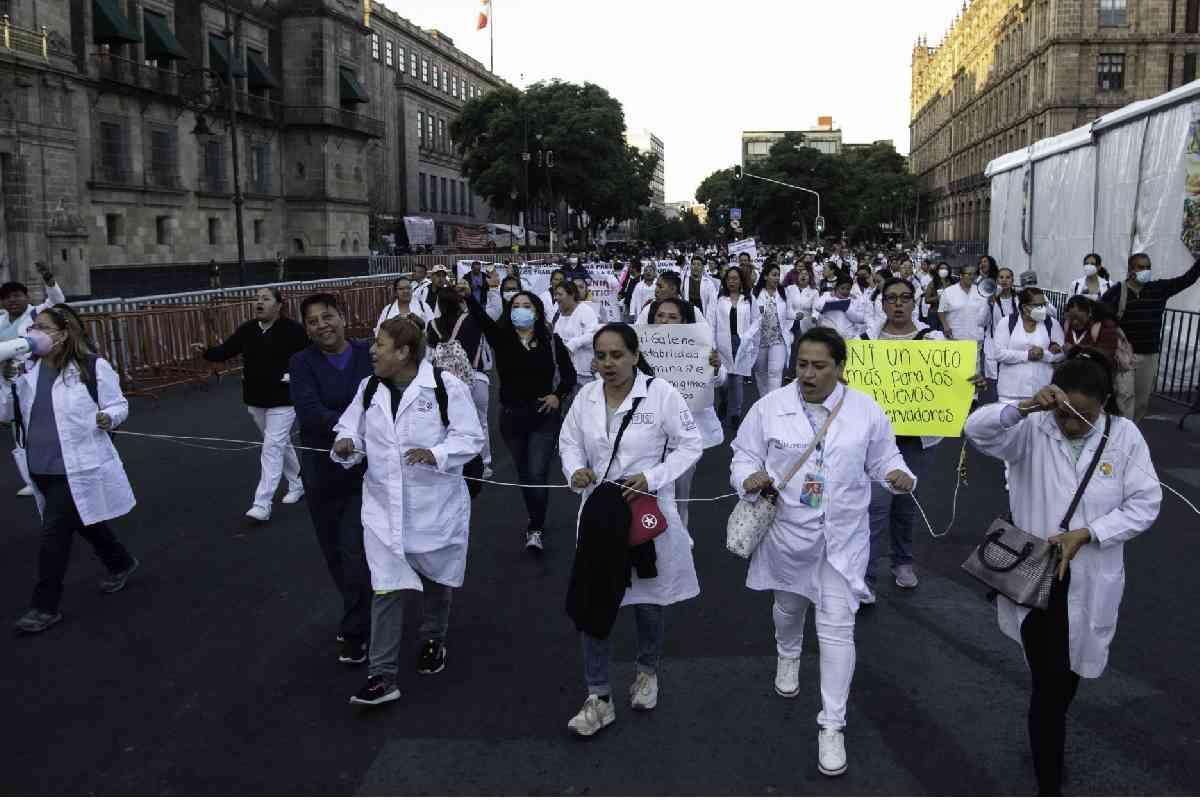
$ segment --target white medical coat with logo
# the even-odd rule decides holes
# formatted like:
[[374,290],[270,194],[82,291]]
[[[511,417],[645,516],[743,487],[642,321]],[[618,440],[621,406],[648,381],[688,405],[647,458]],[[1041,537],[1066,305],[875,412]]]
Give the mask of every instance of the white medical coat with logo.
[[[423,361],[416,377],[404,392],[395,418],[391,413],[390,390],[379,384],[369,408],[363,410],[363,392],[370,379],[363,379],[353,400],[335,426],[335,440],[352,439],[356,450],[365,452],[368,464],[363,486],[362,518],[365,551],[375,592],[422,588],[417,572],[438,583],[454,587],[461,586],[465,572],[471,505],[467,488],[461,476],[462,466],[481,451],[484,439],[470,390],[450,372],[441,373],[448,400],[449,427],[443,425],[436,397],[433,366]],[[436,468],[421,464],[405,465],[405,453],[412,448],[430,449],[436,459]],[[348,468],[362,461],[363,452],[344,458],[330,451],[333,460]]]
[[[754,590],[785,590],[821,603],[820,567],[825,559],[846,579],[854,598],[854,609],[868,594],[865,578],[870,548],[869,508],[872,481],[884,481],[886,475],[896,469],[912,475],[897,447],[893,430],[884,411],[870,396],[840,384],[822,404],[831,411],[844,393],[846,399],[824,440],[824,488],[821,508],[814,509],[800,502],[805,475],[816,470],[816,452],[779,495],[775,520],[751,558],[746,585]],[[760,495],[746,493],[742,484],[752,474],[764,469],[777,487],[814,437],[796,382],[772,391],[753,405],[741,424],[733,444],[734,456],[731,465],[731,483],[742,499],[760,503]]]
[[[1162,495],[1148,446],[1134,422],[1114,416],[1112,430],[1096,470],[1069,524],[1071,530],[1087,528],[1093,540],[1082,546],[1070,564],[1071,577],[1068,593],[1068,633],[1071,670],[1085,678],[1097,678],[1106,666],[1124,587],[1123,544],[1151,527],[1159,512]],[[1098,433],[1091,434],[1077,461],[1051,413],[1034,413],[1009,426],[1002,417],[1007,404],[995,403],[976,410],[967,420],[964,434],[983,452],[1009,463],[1010,508],[1015,526],[1043,540],[1060,533],[1059,526],[1102,438]],[[997,599],[998,622],[1003,633],[1020,643],[1020,627],[1029,611],[1000,595]],[[1105,427],[1105,415],[1101,414],[1094,424],[1101,432]]]
[[[559,448],[564,474],[568,481],[577,470],[588,468],[601,479],[613,455],[612,449],[621,421],[639,396],[643,398],[624,434],[607,478],[614,481],[644,473],[649,491],[657,493],[657,502],[669,525],[666,531],[654,539],[658,577],[644,580],[631,573],[633,579],[620,605],[642,604],[666,605],[697,597],[699,589],[688,533],[679,516],[674,487],[675,481],[703,455],[700,432],[680,393],[664,379],[648,380],[646,375],[636,373],[633,386],[613,419],[612,430],[607,432],[607,409],[602,379],[587,384],[578,392],[560,431]],[[597,484],[576,491],[582,495],[579,512]],[[625,530],[613,534],[627,536]]]

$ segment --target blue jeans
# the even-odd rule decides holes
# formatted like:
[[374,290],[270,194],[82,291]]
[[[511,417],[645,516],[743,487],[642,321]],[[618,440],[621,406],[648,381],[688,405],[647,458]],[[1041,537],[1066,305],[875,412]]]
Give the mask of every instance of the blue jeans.
[[741,416],[743,403],[744,383],[744,375],[728,374],[724,385],[726,408],[726,419],[736,416]]
[[[665,607],[660,605],[638,604],[632,606],[636,620],[638,653],[636,661],[638,672],[655,675],[661,658],[665,633]],[[600,696],[610,695],[609,670],[612,649],[611,638],[602,640],[581,632],[585,679],[589,694]]]
[[[500,412],[500,433],[512,455],[519,482],[525,485],[546,485],[557,446],[561,417],[557,411],[540,415],[534,406],[502,406]],[[529,519],[528,530],[543,530],[548,506],[549,491],[545,489],[521,488]]]
[[[869,508],[870,530],[870,560],[867,567],[866,580],[872,584],[875,579],[875,561],[880,555],[880,539],[886,529],[890,535],[890,556],[892,569],[913,562],[912,550],[914,521],[917,516],[916,505],[911,497],[904,495],[893,495],[884,485],[872,484],[871,499]],[[920,437],[896,436],[897,444],[901,454],[913,475],[920,481],[924,480],[926,457]]]

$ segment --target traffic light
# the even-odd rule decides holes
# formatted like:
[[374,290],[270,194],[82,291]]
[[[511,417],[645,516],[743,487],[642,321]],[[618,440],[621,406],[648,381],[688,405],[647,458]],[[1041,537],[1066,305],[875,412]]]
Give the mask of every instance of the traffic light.
[[555,229],[557,228],[557,212],[551,211],[548,216],[548,223],[550,228]]
[[742,167],[739,165],[735,165],[733,168],[734,172],[733,176],[735,181],[739,181],[742,180]]

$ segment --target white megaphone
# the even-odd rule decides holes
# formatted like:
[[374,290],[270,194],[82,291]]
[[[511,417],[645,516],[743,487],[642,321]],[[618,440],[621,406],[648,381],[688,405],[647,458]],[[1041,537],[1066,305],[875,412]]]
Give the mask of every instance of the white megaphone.
[[31,354],[41,357],[49,353],[53,347],[53,343],[48,335],[40,331],[30,330],[23,335],[11,340],[0,342],[0,363],[14,359],[23,358]]

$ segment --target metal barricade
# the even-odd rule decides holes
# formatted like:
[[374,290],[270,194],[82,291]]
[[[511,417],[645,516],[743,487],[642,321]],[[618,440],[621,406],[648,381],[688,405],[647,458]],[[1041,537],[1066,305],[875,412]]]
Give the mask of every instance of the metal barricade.
[[1154,392],[1162,399],[1188,407],[1194,407],[1200,404],[1200,321],[1200,312],[1171,309],[1167,309],[1164,315],[1158,372]]

